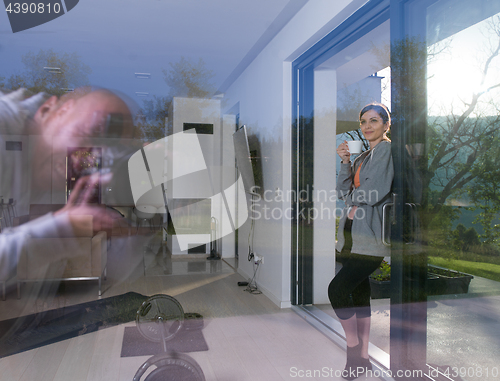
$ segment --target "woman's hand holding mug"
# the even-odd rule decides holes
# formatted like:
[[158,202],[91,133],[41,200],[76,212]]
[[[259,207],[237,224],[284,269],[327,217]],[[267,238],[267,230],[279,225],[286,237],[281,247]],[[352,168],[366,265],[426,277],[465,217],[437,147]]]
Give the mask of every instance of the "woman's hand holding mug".
[[347,141],[345,141],[339,145],[337,149],[337,152],[339,156],[342,160],[342,163],[348,163],[350,160],[350,154]]

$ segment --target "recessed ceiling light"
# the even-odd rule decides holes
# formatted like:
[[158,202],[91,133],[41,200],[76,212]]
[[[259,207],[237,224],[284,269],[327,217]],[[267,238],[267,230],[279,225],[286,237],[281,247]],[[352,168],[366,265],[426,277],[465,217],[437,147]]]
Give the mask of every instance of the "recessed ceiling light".
[[62,69],[55,67],[44,67],[43,70],[48,71],[46,72],[57,74],[61,74],[63,73]]

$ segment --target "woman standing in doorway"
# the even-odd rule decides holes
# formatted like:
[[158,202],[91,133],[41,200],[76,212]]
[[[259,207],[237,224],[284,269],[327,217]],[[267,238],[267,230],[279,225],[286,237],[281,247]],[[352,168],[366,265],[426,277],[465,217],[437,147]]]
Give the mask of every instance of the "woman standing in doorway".
[[337,194],[346,204],[338,229],[337,251],[341,252],[343,259],[342,267],[330,284],[328,291],[329,299],[344,329],[347,343],[347,362],[342,376],[349,381],[356,378],[371,368],[368,353],[370,322],[371,316],[369,275],[378,268],[384,257],[390,255],[390,249],[382,243],[382,219],[383,205],[389,202],[394,173],[390,141],[386,134],[390,127],[390,115],[386,107],[376,102],[364,107],[360,113],[360,127],[363,135],[370,145],[370,149],[362,153],[351,163],[347,141],[339,145],[337,152],[341,159],[341,167],[337,181]]

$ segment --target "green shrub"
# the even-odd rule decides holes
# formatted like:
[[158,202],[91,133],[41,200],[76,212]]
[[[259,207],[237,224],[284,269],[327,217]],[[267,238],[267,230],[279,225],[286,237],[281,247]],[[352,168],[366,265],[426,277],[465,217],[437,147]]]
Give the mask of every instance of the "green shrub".
[[391,267],[389,263],[384,260],[381,264],[380,266],[370,277],[375,280],[380,281],[385,281],[390,280],[391,276]]

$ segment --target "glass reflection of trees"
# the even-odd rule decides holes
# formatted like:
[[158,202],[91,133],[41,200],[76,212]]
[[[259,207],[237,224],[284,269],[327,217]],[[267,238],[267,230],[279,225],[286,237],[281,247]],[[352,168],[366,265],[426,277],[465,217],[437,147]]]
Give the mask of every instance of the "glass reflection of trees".
[[144,101],[137,119],[137,124],[143,132],[143,139],[147,141],[154,141],[164,137],[166,133],[166,127],[165,123],[173,97],[197,98],[201,99],[206,98],[210,98],[216,91],[215,85],[211,82],[215,74],[212,70],[207,69],[205,62],[200,58],[197,62],[181,57],[178,62],[170,63],[170,69],[163,69],[164,80],[170,90],[167,96],[153,96],[153,99]]
[[[474,274],[500,280],[500,271],[494,272],[483,271],[471,262],[479,262],[500,265],[500,229],[498,217],[500,210],[500,198],[497,190],[500,177],[500,170],[497,164],[500,157],[500,105],[498,99],[500,83],[500,72],[497,68],[500,50],[500,18],[496,16],[483,22],[482,37],[474,43],[473,51],[453,42],[453,38],[460,39],[457,35],[425,48],[412,46],[422,58],[426,53],[426,83],[420,85],[427,87],[427,113],[425,165],[421,167],[423,193],[422,208],[423,224],[425,228],[425,244],[432,246],[430,261]],[[454,82],[463,83],[460,93],[449,81],[449,89],[443,89],[444,83],[436,86],[448,67],[444,66],[441,72],[435,69],[447,62],[459,60],[458,53],[465,50],[477,58],[477,66],[452,78]],[[474,223],[479,225],[481,232],[479,236],[474,228],[458,225],[454,230],[453,225],[462,215],[462,220],[469,219],[466,224]],[[477,25],[460,32],[472,34]],[[407,115],[416,120],[420,119],[420,115]],[[468,76],[469,84],[462,80],[462,76]],[[443,262],[441,256],[455,261]],[[472,211],[472,217],[468,217],[466,211]],[[456,260],[469,261],[463,263]]]
[[81,61],[81,57],[75,52],[70,53],[62,52],[56,52],[51,49],[40,49],[39,53],[29,52],[22,56],[21,60],[24,66],[23,70],[19,73],[13,74],[9,77],[0,77],[0,88],[8,90],[15,90],[21,88],[25,88],[33,93],[46,92],[47,94],[59,96],[78,87],[81,87],[89,84],[89,76],[92,71],[90,67]]

